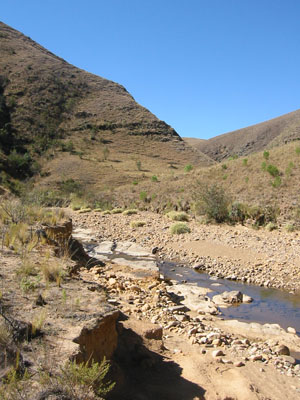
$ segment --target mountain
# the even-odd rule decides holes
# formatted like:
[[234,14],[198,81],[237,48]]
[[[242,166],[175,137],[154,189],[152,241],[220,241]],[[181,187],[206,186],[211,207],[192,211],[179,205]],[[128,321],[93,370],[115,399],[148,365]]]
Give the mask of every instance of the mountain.
[[216,161],[220,161],[234,155],[241,156],[247,155],[278,146],[300,139],[300,110],[295,111],[267,121],[248,127],[220,135],[205,141],[194,139],[193,142],[187,140],[187,142]]
[[[208,157],[188,146],[171,126],[160,120],[148,110],[137,103],[124,87],[116,83],[74,67],[41,46],[28,37],[1,22],[0,23],[0,166],[9,177],[24,178],[32,175],[41,168],[49,167],[53,159],[61,159],[55,166],[63,170],[65,162],[70,162],[70,155],[77,156],[77,164],[80,169],[80,158],[97,158],[105,151],[116,158],[125,153],[134,157],[148,157],[163,159],[166,167],[169,163],[182,164],[190,162],[205,166],[213,162]],[[44,162],[47,156],[48,162]]]

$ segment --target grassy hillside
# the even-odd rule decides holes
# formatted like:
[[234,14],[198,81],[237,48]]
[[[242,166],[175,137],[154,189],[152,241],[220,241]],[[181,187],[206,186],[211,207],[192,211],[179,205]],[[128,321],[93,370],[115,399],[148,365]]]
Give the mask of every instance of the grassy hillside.
[[244,156],[261,151],[267,148],[268,149],[288,143],[300,139],[300,110],[292,112],[262,123],[221,135],[205,141],[201,140],[197,141],[194,140],[193,145],[199,150],[215,160],[220,161],[234,155]]

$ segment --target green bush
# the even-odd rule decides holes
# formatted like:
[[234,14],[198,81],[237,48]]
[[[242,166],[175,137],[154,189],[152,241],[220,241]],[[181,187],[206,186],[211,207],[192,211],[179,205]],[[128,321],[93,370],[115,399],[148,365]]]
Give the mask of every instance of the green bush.
[[243,160],[243,166],[247,166],[248,164],[248,159],[246,158],[244,159]]
[[269,164],[266,169],[266,170],[271,176],[275,177],[279,176],[280,173],[277,167],[271,164]]
[[189,220],[188,215],[184,212],[171,211],[167,213],[166,216],[172,220],[177,221],[187,221]]
[[300,155],[300,148],[298,145],[295,149],[296,154],[299,155]]
[[151,181],[154,182],[158,182],[158,179],[156,175],[154,175],[151,177]]
[[229,198],[222,187],[221,187],[214,184],[208,187],[201,191],[198,206],[198,210],[204,214],[210,219],[215,221],[218,223],[225,222],[229,216],[228,209],[230,202]]
[[264,172],[265,170],[266,172],[267,167],[267,163],[264,161],[263,163],[262,161],[261,168]]
[[265,160],[269,160],[269,155],[270,155],[268,151],[264,151],[263,154],[263,158],[264,156]]
[[171,234],[179,234],[190,233],[191,231],[190,229],[186,224],[182,223],[176,223],[171,226],[170,229]]
[[226,164],[222,164],[222,169],[226,170],[228,168]]
[[281,184],[282,183],[281,180],[280,176],[276,176],[273,182],[271,182],[271,185],[275,188],[279,187]]
[[277,225],[275,223],[271,222],[269,222],[266,226],[265,228],[269,231],[272,231],[277,229]]
[[186,172],[190,172],[193,168],[194,167],[190,164],[188,164],[184,167],[184,171]]
[[148,197],[146,192],[145,191],[141,191],[140,194],[140,200],[146,202],[148,201]]
[[242,223],[243,225],[244,221],[248,218],[248,206],[242,203],[238,202],[235,202],[231,204],[229,211],[229,217],[232,222],[237,223]]

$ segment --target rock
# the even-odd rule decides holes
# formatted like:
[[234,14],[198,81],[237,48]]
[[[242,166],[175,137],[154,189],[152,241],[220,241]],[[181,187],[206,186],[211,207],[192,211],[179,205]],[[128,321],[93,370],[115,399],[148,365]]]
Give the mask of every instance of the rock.
[[294,357],[286,355],[283,355],[281,358],[286,362],[287,362],[293,365],[296,365],[296,361]]
[[239,362],[235,362],[234,365],[236,367],[241,367],[246,365],[241,361],[237,361]]
[[159,249],[159,247],[155,246],[157,247],[153,247],[151,250],[151,252],[154,256],[155,253],[156,255]]
[[288,327],[287,330],[287,332],[292,334],[296,334],[296,329],[292,327]]
[[39,306],[43,306],[47,304],[47,303],[44,299],[41,294],[39,294],[35,302],[36,305]]
[[222,350],[217,350],[212,352],[212,356],[215,358],[220,357],[225,355]]
[[71,358],[75,359],[77,363],[90,361],[92,359],[97,362],[101,362],[105,356],[109,360],[112,356],[117,346],[118,338],[116,327],[116,322],[119,315],[119,311],[107,305],[99,316],[91,319],[83,325],[78,335],[73,340],[73,342],[79,345],[79,349]]
[[251,361],[261,361],[263,358],[261,354],[255,354],[257,355],[252,355],[250,358]]
[[245,303],[249,303],[253,302],[253,298],[252,298],[249,296],[245,294],[243,294],[242,298],[242,302]]
[[188,311],[188,308],[184,305],[180,305],[176,306],[173,306],[168,308],[168,312],[169,311],[173,313],[175,313],[183,311],[183,312]]
[[290,351],[288,347],[284,345],[279,345],[275,347],[274,350],[278,355],[285,355],[289,356],[290,355]]
[[147,339],[161,340],[162,339],[163,331],[162,327],[158,325],[157,325],[152,328],[146,330],[144,334],[144,337]]

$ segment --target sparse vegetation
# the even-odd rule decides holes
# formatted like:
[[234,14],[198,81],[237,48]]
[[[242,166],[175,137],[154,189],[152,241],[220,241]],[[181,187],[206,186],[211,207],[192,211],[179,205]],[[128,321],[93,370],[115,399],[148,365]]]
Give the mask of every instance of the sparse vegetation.
[[128,209],[124,211],[123,210],[123,215],[124,215],[128,216],[133,215],[138,213],[138,210],[136,209]]
[[171,211],[167,213],[166,216],[172,220],[177,221],[188,221],[189,219],[188,215],[184,212]]
[[142,164],[140,160],[138,160],[137,159],[136,164],[138,171],[141,171],[142,168]]
[[154,182],[158,182],[158,179],[156,175],[154,175],[151,177],[151,181]]
[[218,223],[224,222],[228,220],[229,214],[228,208],[230,204],[230,200],[228,196],[222,187],[216,185],[212,185],[207,187],[203,187],[200,191],[197,196],[195,207],[198,214],[204,214],[210,219]]
[[271,164],[269,164],[266,169],[266,170],[271,176],[275,177],[279,176],[280,173],[277,167]]
[[131,221],[130,224],[131,227],[134,228],[142,227],[146,225],[146,222],[144,221]]
[[121,208],[116,208],[112,209],[110,213],[113,214],[119,214],[123,212],[124,210]]
[[265,160],[269,160],[269,155],[270,157],[269,151],[264,151],[263,154],[263,156]]
[[181,234],[190,233],[191,231],[187,224],[178,222],[180,223],[173,224],[170,228],[171,235],[172,234]]
[[188,164],[184,167],[184,171],[187,173],[190,172],[193,168],[194,167],[190,164]]

